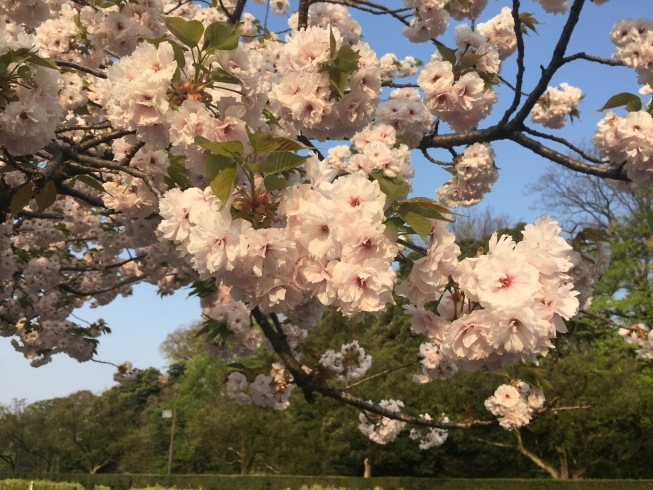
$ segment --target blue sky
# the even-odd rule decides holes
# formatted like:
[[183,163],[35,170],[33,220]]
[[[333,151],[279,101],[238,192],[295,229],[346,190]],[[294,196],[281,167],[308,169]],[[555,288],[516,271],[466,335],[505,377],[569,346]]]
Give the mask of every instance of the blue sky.
[[[189,324],[201,317],[197,298],[187,298],[188,290],[181,290],[172,297],[160,298],[152,285],[141,285],[134,288],[134,294],[127,298],[119,298],[109,305],[95,309],[83,308],[75,313],[89,322],[103,317],[114,332],[101,340],[98,359],[119,363],[128,360],[140,368],[152,366],[163,369],[166,364],[159,351],[159,346],[169,332],[180,326]],[[0,371],[6,374],[0,378],[0,403],[6,403],[15,398],[26,398],[29,402],[61,396],[83,389],[100,392],[114,384],[112,380],[113,366],[89,362],[82,365],[64,355],[55,356],[53,362],[37,369],[31,368],[21,354],[15,352],[8,339],[0,339]],[[620,67],[608,67],[579,60],[561,69],[551,83],[556,86],[564,81],[582,89],[585,96],[579,107],[581,119],[563,130],[550,131],[577,144],[590,141],[601,115],[597,110],[614,94],[626,91],[636,93],[639,88],[634,71]],[[490,193],[479,207],[492,206],[496,212],[509,214],[514,220],[532,221],[545,213],[537,208],[538,196],[525,193],[526,186],[536,181],[549,164],[542,158],[510,142],[494,143],[496,163],[500,170],[499,179]],[[609,38],[609,32],[615,22],[629,16],[636,18],[653,14],[650,0],[613,0],[602,6],[596,6],[588,1],[584,13],[571,41],[567,54],[583,51],[595,55],[609,58],[614,48]],[[416,45],[408,42],[400,34],[401,27],[397,21],[352,10],[352,15],[362,24],[364,38],[380,56],[391,51],[400,58],[410,55],[428,62],[434,50],[431,44]],[[537,82],[540,64],[547,65],[566,16],[545,14],[538,4],[523,0],[522,11],[532,12],[540,22],[538,33],[526,37],[526,66],[524,90],[528,92]],[[434,190],[448,179],[449,174],[425,160],[419,152],[413,152],[413,161],[416,174],[414,185],[416,195],[434,197]],[[481,127],[497,121],[511,101],[510,90],[505,87],[498,87],[499,100],[492,114]],[[481,21],[485,21],[497,14],[509,1],[490,0]],[[501,75],[513,81],[517,63],[514,55],[504,63]],[[270,14],[269,28],[286,29],[285,19]],[[453,29],[451,25],[448,33],[439,40],[453,46]],[[262,7],[252,4],[252,13],[263,20]],[[386,4],[391,8],[401,8],[401,2],[394,0]],[[433,157],[445,160],[449,154],[433,152]]]

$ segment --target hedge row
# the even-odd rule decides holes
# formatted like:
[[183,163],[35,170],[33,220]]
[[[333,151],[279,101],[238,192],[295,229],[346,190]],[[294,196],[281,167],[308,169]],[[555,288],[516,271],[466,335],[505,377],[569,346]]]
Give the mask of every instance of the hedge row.
[[[156,486],[168,488],[187,489],[220,490],[301,490],[302,486],[318,485],[324,487],[353,490],[531,490],[653,490],[653,480],[591,480],[565,481],[522,479],[436,479],[401,477],[383,477],[366,479],[353,477],[283,476],[198,475],[174,475],[86,474],[64,474],[50,473],[46,474],[12,473],[0,477],[1,478],[17,478],[30,481],[43,480],[78,483],[86,489],[93,489],[97,486],[109,487],[113,490],[143,489]],[[38,488],[35,483],[33,490],[73,490],[74,486],[66,487]],[[29,487],[12,487],[5,490],[28,490]]]

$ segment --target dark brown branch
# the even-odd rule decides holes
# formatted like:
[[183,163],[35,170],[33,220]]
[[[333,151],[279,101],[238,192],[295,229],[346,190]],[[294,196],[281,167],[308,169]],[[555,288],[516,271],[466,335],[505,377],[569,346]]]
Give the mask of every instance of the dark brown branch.
[[420,87],[416,84],[408,83],[403,84],[399,83],[396,83],[392,81],[383,81],[381,85],[384,87],[399,88],[418,88]]
[[298,17],[298,28],[297,26],[298,31],[307,29],[308,25],[308,12],[310,5],[310,0],[299,0]]
[[515,132],[508,138],[524,147],[529,149],[535,153],[570,169],[578,172],[603,178],[624,181],[629,181],[628,177],[618,168],[610,167],[602,167],[592,166],[562,154],[549,148],[519,132]]
[[352,388],[363,384],[367,382],[390,373],[416,364],[421,361],[422,357],[418,357],[418,358],[410,362],[397,367],[387,369],[379,373],[370,376],[364,379],[352,384],[347,386],[346,391]]
[[81,151],[83,151],[95,147],[99,145],[113,140],[118,139],[131,134],[135,134],[135,131],[121,129],[108,133],[102,134],[90,139],[83,142],[76,146]]
[[580,59],[598,63],[610,66],[626,66],[624,62],[619,60],[613,60],[586,54],[585,52],[581,52],[569,56],[562,59],[562,64],[564,64]]
[[70,293],[81,297],[92,296],[101,294],[113,291],[127,285],[132,284],[141,280],[148,276],[144,274],[123,280],[108,288],[98,290],[83,292],[85,291],[79,291],[73,288],[66,284],[60,284],[58,287],[63,290]]
[[238,0],[233,12],[230,14],[228,14],[230,23],[235,24],[240,21],[246,2],[246,0]]
[[39,193],[48,182],[53,179],[55,175],[63,165],[65,158],[64,152],[58,147],[54,145],[47,145],[44,149],[51,154],[51,158],[49,162],[47,162],[44,168],[36,170],[32,175],[30,180],[35,194]]
[[513,100],[510,107],[507,109],[498,125],[503,127],[508,121],[510,117],[518,107],[521,100],[523,79],[525,68],[524,60],[525,48],[521,28],[522,24],[519,15],[520,0],[513,0],[512,16],[514,23],[514,32],[516,37],[518,54],[517,59],[517,64],[518,70],[517,74]]
[[438,160],[435,159],[430,156],[425,148],[421,148],[421,151],[423,155],[429,162],[442,166],[450,166],[453,164],[450,162],[446,162]]
[[401,244],[415,251],[424,254],[428,253],[426,249],[408,241],[401,239],[397,239],[396,241]]
[[563,65],[563,58],[570,40],[573,32],[578,22],[585,0],[575,0],[570,9],[568,17],[559,39],[554,50],[550,61],[547,67],[542,70],[541,76],[536,86],[531,92],[522,106],[509,124],[507,125],[516,127],[522,124],[540,98],[547,89],[549,84],[559,67]]
[[565,146],[580,155],[584,159],[593,163],[599,164],[604,163],[598,159],[589,155],[579,148],[569,142],[565,139],[544,133],[538,131],[530,128],[524,127],[523,131],[532,135],[538,137],[550,140],[561,144]]
[[360,399],[342,391],[329,387],[313,379],[304,369],[300,362],[295,359],[287,342],[276,333],[272,325],[264,314],[257,308],[251,311],[253,316],[270,342],[273,348],[293,377],[294,383],[302,389],[305,397],[310,404],[314,402],[313,392],[316,392],[367,412],[419,426],[446,429],[470,429],[475,427],[492,426],[498,424],[497,420],[469,420],[465,422],[443,422],[410,416],[405,414],[388,410],[369,402]]
[[77,63],[66,61],[57,60],[53,60],[58,66],[67,68],[71,68],[81,72],[87,73],[103,79],[107,79],[107,75],[103,72],[99,70],[93,69]]
[[102,200],[92,196],[83,193],[62,183],[56,183],[58,193],[63,195],[67,195],[74,198],[81,200],[92,206],[99,207],[105,207]]
[[112,269],[120,267],[126,264],[131,262],[140,260],[146,257],[146,254],[142,254],[135,257],[116,263],[103,266],[104,265],[99,265],[95,267],[80,267],[66,266],[60,267],[59,271],[82,272],[103,271]]
[[109,121],[107,121],[93,125],[88,126],[78,125],[66,127],[60,127],[56,129],[55,133],[61,133],[80,130],[85,131],[97,130],[102,129],[107,129],[111,128],[111,124]]

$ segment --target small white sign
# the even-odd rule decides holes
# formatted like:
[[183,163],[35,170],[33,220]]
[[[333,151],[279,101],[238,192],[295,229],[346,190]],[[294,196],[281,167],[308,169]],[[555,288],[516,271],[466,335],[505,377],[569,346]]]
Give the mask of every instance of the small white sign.
[[173,411],[171,410],[164,410],[162,413],[162,418],[172,418]]

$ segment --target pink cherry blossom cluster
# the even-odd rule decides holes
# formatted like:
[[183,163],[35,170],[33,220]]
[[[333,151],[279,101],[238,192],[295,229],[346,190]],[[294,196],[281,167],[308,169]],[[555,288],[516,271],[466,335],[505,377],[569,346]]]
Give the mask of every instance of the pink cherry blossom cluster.
[[403,0],[404,5],[408,8],[415,9],[415,14],[409,25],[404,28],[402,32],[411,42],[418,43],[422,43],[442,35],[447,29],[449,24],[448,19],[450,14],[445,10],[448,0]]
[[567,116],[577,113],[577,107],[583,97],[581,90],[564,82],[560,84],[561,89],[550,86],[531,111],[530,116],[532,121],[552,129],[560,129],[566,126]]
[[[383,445],[393,441],[405,427],[406,423],[386,417],[362,411],[359,416],[359,430],[372,441]],[[379,402],[378,406],[389,411],[400,412],[404,405],[403,401],[390,399]]]
[[593,143],[610,162],[619,163],[626,162],[624,169],[631,180],[630,187],[635,190],[649,187],[653,185],[653,116],[645,111],[633,111],[622,117],[608,110],[602,120],[598,122],[598,127],[593,138]]
[[487,7],[488,0],[451,0],[449,3],[449,8],[451,17],[459,21],[461,21],[466,18],[473,20],[478,19],[483,11]]
[[[458,264],[458,258],[461,250],[455,242],[455,236],[446,229],[442,221],[432,220],[432,230],[425,256],[414,260],[411,271],[406,279],[395,289],[396,293],[407,298],[412,303],[420,307],[433,299],[435,292],[444,290],[449,280],[449,276],[453,274]],[[407,314],[416,314],[410,310]]]
[[477,55],[481,57],[462,73],[458,71],[454,73],[455,66],[449,61],[443,61],[438,54],[434,55],[434,59],[426,65],[420,74],[417,81],[420,88],[425,94],[424,103],[431,113],[448,124],[456,132],[468,130],[475,126],[488,115],[497,99],[495,91],[487,86],[482,76],[497,74],[500,68],[499,54],[495,47],[487,41],[484,36],[475,32],[465,24],[456,26],[455,39],[458,48],[456,55],[457,64],[463,61],[464,56]]
[[402,78],[412,76],[416,74],[421,63],[412,56],[406,56],[403,60],[399,60],[393,53],[388,53],[381,57],[379,61],[380,65],[380,73],[382,81],[391,81],[397,78]]
[[630,325],[628,328],[620,328],[618,332],[624,339],[625,342],[639,347],[638,356],[639,359],[649,360],[653,360],[653,332],[642,323]]
[[[0,144],[6,147],[8,152],[14,155],[24,155],[34,153],[43,148],[55,135],[55,129],[61,121],[64,112],[59,102],[59,94],[64,82],[63,78],[56,70],[29,64],[22,66],[27,66],[31,74],[31,86],[24,84],[16,84],[7,96],[14,96],[18,99],[10,102],[1,110],[0,119]],[[4,46],[0,45],[0,55],[5,53],[12,48],[12,44]]]
[[477,31],[487,38],[488,42],[492,44],[497,50],[500,60],[504,60],[514,53],[517,47],[517,41],[514,29],[514,20],[512,16],[512,10],[508,7],[503,7],[500,13],[486,22],[478,24]]
[[388,100],[380,104],[377,110],[375,119],[379,124],[383,124],[391,126],[395,129],[397,136],[410,148],[414,148],[419,145],[425,133],[431,125],[432,117],[429,111],[424,104],[418,91],[412,88],[399,88],[390,92]]
[[115,382],[122,383],[135,380],[140,372],[139,368],[134,368],[131,362],[125,360],[125,362],[117,366],[117,369],[113,376]]
[[339,145],[329,149],[327,161],[329,166],[341,173],[360,174],[366,177],[376,171],[381,171],[386,176],[391,178],[399,176],[408,184],[414,175],[414,171],[410,164],[411,156],[408,146],[397,141],[397,132],[392,126],[385,124],[367,126],[363,131],[356,133],[351,139],[351,146]]
[[610,33],[611,40],[616,45],[616,49],[613,54],[614,58],[622,61],[628,66],[634,68],[639,76],[638,81],[641,84],[646,84],[653,79],[653,22],[646,18],[642,18],[635,20],[631,18],[627,18],[616,23]]
[[229,358],[233,355],[242,356],[252,355],[257,352],[263,341],[261,331],[252,327],[250,316],[250,311],[245,304],[239,301],[234,301],[229,292],[230,288],[222,286],[211,303],[207,304],[203,309],[204,317],[225,325],[231,334],[206,342],[207,334],[203,334],[206,352],[215,357]]
[[330,349],[320,357],[319,364],[332,372],[339,381],[346,383],[359,378],[363,376],[371,366],[372,362],[372,357],[366,354],[364,349],[360,347],[356,339],[352,342],[341,346],[340,352],[336,352]]
[[[254,229],[250,223],[240,218],[232,218],[229,205],[219,212],[220,203],[209,187],[203,192],[196,188],[169,191],[160,203],[160,212],[164,219],[159,227],[162,238],[178,243],[178,249],[204,278],[220,277],[233,287],[231,295],[251,305],[258,305],[262,311],[284,312],[308,302],[309,296],[315,296],[325,305],[333,304],[348,315],[380,311],[391,299],[396,275],[390,266],[397,252],[397,245],[388,237],[383,221],[384,197],[376,181],[372,182],[360,174],[349,174],[330,182],[328,178],[315,186],[308,184],[289,187],[281,196],[279,214],[287,221],[284,227]],[[331,171],[331,180],[336,172]]]
[[491,189],[498,178],[498,173],[494,162],[495,154],[489,143],[474,143],[466,148],[463,153],[454,162],[454,166],[452,170],[453,175],[451,179],[436,190],[437,198],[445,205],[451,207],[464,206],[468,207],[478,204]]
[[530,387],[527,383],[519,381],[514,384],[506,384],[499,386],[492,397],[488,398],[485,402],[485,406],[491,413],[499,418],[499,423],[505,430],[512,430],[527,425],[535,412],[543,407],[545,400],[544,394],[542,390]]
[[562,14],[566,13],[571,4],[570,0],[533,0],[533,2],[539,2],[543,10],[548,13],[558,14],[558,13]]
[[420,384],[424,384],[436,379],[443,380],[448,379],[457,373],[458,369],[456,365],[447,358],[442,352],[439,346],[431,343],[424,343],[420,345],[420,354],[422,358],[420,362],[422,373],[413,375],[413,382]]
[[[448,431],[444,429],[415,427],[410,430],[410,439],[420,441],[419,447],[421,450],[425,450],[442,445],[446,440],[448,436]],[[447,418],[443,413],[440,418],[441,422],[445,423],[449,422],[448,416]],[[432,420],[432,417],[427,413],[419,416],[426,420]]]
[[[18,229],[7,224],[0,226],[0,277],[2,284],[0,291],[0,336],[18,336],[11,344],[37,367],[49,362],[55,354],[64,353],[82,362],[89,360],[93,355],[97,338],[106,331],[102,321],[89,326],[79,326],[68,319],[73,312],[92,299],[91,307],[108,304],[118,296],[130,294],[134,278],[157,285],[162,292],[169,293],[197,279],[197,275],[176,254],[168,242],[159,242],[154,234],[159,219],[130,219],[118,214],[107,219],[70,197],[61,196],[52,206],[50,212],[61,213],[62,219],[58,221],[37,218],[20,220]],[[98,191],[78,181],[75,185],[76,190],[100,198]],[[140,261],[124,260],[128,253],[135,257],[143,257]],[[38,208],[32,200],[27,209],[33,212]]]
[[[322,2],[315,2],[310,5],[308,12],[308,26],[315,26],[327,30],[331,27],[339,32],[346,44],[355,45],[361,41],[362,37],[362,30],[360,25],[356,20],[352,18],[346,6],[338,4],[333,4]],[[289,18],[288,25],[293,31],[297,31],[298,14],[295,12]]]
[[166,123],[166,114],[170,108],[167,93],[171,78],[177,68],[172,45],[164,41],[158,48],[148,43],[140,43],[131,56],[125,56],[107,70],[108,81],[103,88],[107,93],[106,97],[107,115],[114,127],[136,130],[138,138],[159,148],[166,146],[169,141]]
[[[506,366],[520,360],[535,359],[535,354],[546,354],[551,345],[549,339],[555,337],[557,332],[567,332],[562,318],[570,319],[578,309],[577,293],[567,273],[572,267],[571,257],[573,250],[560,235],[561,231],[557,223],[549,218],[541,218],[533,225],[527,225],[523,232],[523,241],[516,243],[506,235],[499,238],[495,234],[489,242],[489,254],[461,261],[450,274],[459,289],[449,294],[427,297],[425,293],[417,307],[407,307],[407,313],[413,315],[411,326],[416,333],[425,334],[433,344],[439,345],[443,355],[459,367],[473,371],[485,366],[491,369]],[[424,309],[424,302],[437,300],[437,313]],[[440,286],[444,283],[446,277],[437,270]]]
[[258,374],[252,382],[248,383],[247,377],[243,373],[235,371],[229,374],[226,388],[227,396],[233,399],[241,405],[248,405],[252,403],[264,407],[270,407],[276,410],[281,410],[286,409],[289,405],[289,398],[293,388],[292,377],[278,363],[274,363],[271,368],[270,375]]
[[[568,319],[575,315],[578,308],[577,292],[567,273],[572,267],[571,257],[572,247],[560,236],[561,230],[556,221],[546,217],[538,219],[534,225],[527,225],[522,233],[523,241],[516,243],[506,235],[499,238],[495,234],[489,242],[489,254],[476,258],[468,258],[462,261],[452,276],[466,299],[455,305],[453,316],[445,319],[452,322],[446,325],[442,347],[444,354],[467,369],[476,369],[483,365],[491,367],[505,366],[519,360],[534,359],[536,354],[545,354],[551,345],[549,339],[555,337],[557,332],[567,332],[562,318]],[[470,306],[475,301],[484,309],[475,309]]]
[[27,27],[32,28],[36,27],[48,18],[50,14],[50,9],[47,1],[41,0],[2,0],[0,3],[0,15],[5,16],[16,24],[23,24]]
[[332,31],[319,27],[309,27],[308,29],[293,33],[286,38],[286,42],[280,50],[279,58],[276,64],[278,75],[269,95],[271,103],[284,121],[288,130],[294,129],[294,133],[301,131],[304,135],[321,140],[325,140],[328,134],[332,139],[346,138],[363,129],[371,120],[381,92],[381,79],[379,73],[379,62],[368,44],[360,42],[351,46],[360,56],[358,67],[348,78],[348,89],[342,98],[333,97],[328,72],[321,69],[323,64],[329,61],[331,55],[330,44],[330,32],[335,37],[337,49],[347,42],[337,29]]

